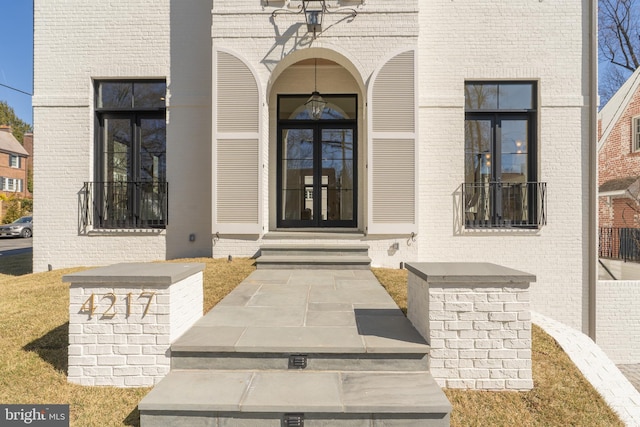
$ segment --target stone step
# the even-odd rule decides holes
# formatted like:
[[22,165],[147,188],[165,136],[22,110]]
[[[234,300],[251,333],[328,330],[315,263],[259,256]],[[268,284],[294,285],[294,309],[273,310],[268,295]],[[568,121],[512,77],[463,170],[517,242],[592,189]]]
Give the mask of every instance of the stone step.
[[282,255],[293,256],[332,256],[349,255],[368,256],[369,245],[363,244],[341,244],[337,245],[325,244],[264,244],[260,247],[262,256]]
[[399,372],[275,371],[257,371],[246,370],[226,371],[172,370],[138,405],[142,427],[226,425],[237,427],[261,426],[276,427],[301,425],[301,420],[306,427],[327,426],[345,427],[360,426],[381,426],[392,427],[419,426],[442,427],[449,426],[451,406],[446,397],[428,372]]
[[428,353],[401,353],[379,354],[366,353],[362,354],[354,353],[349,354],[341,353],[241,353],[221,352],[185,352],[172,350],[171,357],[171,369],[192,370],[235,370],[242,369],[265,370],[300,370],[331,371],[340,370],[363,371],[386,371],[419,372],[428,370]]
[[368,255],[368,245],[355,243],[327,244],[303,244],[297,243],[287,244],[268,243],[261,246],[261,254],[256,260],[256,266],[260,269],[299,269],[303,268],[314,269],[368,269],[371,261]]
[[259,269],[348,269],[360,269],[365,270],[370,268],[371,259],[367,256],[341,255],[325,255],[321,256],[307,255],[262,255],[256,259],[256,267]]

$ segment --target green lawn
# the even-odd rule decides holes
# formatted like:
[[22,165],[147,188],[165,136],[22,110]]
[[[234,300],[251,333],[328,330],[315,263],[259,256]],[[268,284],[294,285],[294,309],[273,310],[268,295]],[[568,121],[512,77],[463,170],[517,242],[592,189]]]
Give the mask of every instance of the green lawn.
[[[66,375],[67,366],[69,286],[61,281],[62,275],[82,269],[67,269],[35,274],[17,275],[15,270],[1,270],[0,279],[0,397],[0,403],[47,404],[71,404],[71,425],[80,427],[138,425],[140,419],[135,406],[149,389],[121,389],[110,387],[84,387],[68,383]],[[533,372],[535,389],[529,392],[481,392],[444,390],[453,405],[452,426],[621,426],[622,424],[553,340],[537,327],[533,328]],[[179,260],[204,263],[205,310],[206,312],[255,269],[252,260],[236,259],[232,262],[208,259]],[[406,271],[375,269],[376,274],[400,306],[406,310]],[[30,260],[21,260],[30,266]]]

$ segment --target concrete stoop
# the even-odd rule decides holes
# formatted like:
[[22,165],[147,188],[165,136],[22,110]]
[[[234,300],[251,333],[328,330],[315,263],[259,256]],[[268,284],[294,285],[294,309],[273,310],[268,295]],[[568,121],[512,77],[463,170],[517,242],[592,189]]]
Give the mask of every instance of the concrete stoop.
[[429,347],[369,271],[349,270],[257,270],[171,346],[172,370],[139,404],[142,427],[186,426],[268,427],[319,426],[371,427],[449,426],[451,405],[428,371]]
[[315,245],[271,243],[261,246],[260,255],[256,260],[256,266],[260,269],[360,269],[368,270],[372,261],[368,255],[368,244],[325,244]]

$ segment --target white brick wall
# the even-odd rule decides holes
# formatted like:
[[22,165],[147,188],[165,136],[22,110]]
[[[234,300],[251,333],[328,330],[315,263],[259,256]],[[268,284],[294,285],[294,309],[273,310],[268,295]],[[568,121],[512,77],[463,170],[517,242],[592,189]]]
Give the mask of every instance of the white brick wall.
[[93,79],[106,78],[166,78],[169,74],[169,0],[118,0],[106,2],[59,1],[35,0],[34,5],[34,138],[38,141],[34,146],[34,213],[37,231],[34,237],[33,271],[44,271],[50,266],[55,269],[66,267],[104,265],[125,260],[146,261],[165,259],[165,233],[127,234],[112,233],[90,237],[79,234],[79,193],[85,181],[94,181],[94,152]]
[[598,280],[597,294],[598,304],[596,312],[597,316],[596,327],[596,342],[615,364],[635,364],[640,363],[640,309],[640,280],[610,281]]
[[487,390],[529,390],[533,388],[531,350],[531,320],[529,283],[516,280],[480,280],[476,278],[466,278],[458,280],[443,278],[428,279],[410,269],[408,281],[408,317],[430,345],[430,371],[434,378],[442,387]]
[[[71,281],[69,315],[69,339],[68,382],[84,385],[107,385],[121,387],[138,387],[155,385],[170,371],[170,344],[196,322],[203,315],[203,274],[199,272],[170,285],[164,284],[159,280],[157,284],[149,283],[141,284],[126,280],[122,282],[105,276],[104,283],[83,282],[82,277],[66,276],[66,281]],[[94,313],[89,308],[92,297],[94,304]]]

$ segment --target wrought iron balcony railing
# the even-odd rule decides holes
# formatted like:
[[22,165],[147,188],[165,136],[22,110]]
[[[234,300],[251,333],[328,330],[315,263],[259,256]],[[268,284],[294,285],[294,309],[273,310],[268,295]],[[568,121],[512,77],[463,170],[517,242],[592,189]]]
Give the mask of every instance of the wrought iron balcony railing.
[[599,258],[612,259],[635,262],[640,262],[640,228],[617,228],[601,227],[599,231]]
[[539,228],[546,224],[546,183],[540,182],[477,182],[473,183],[464,183],[462,187],[463,213],[464,223],[467,228]]
[[108,182],[85,182],[82,190],[80,203],[81,223],[84,228],[91,225],[95,229],[129,229],[152,228],[165,228],[168,222],[168,182],[118,181],[110,181]]

